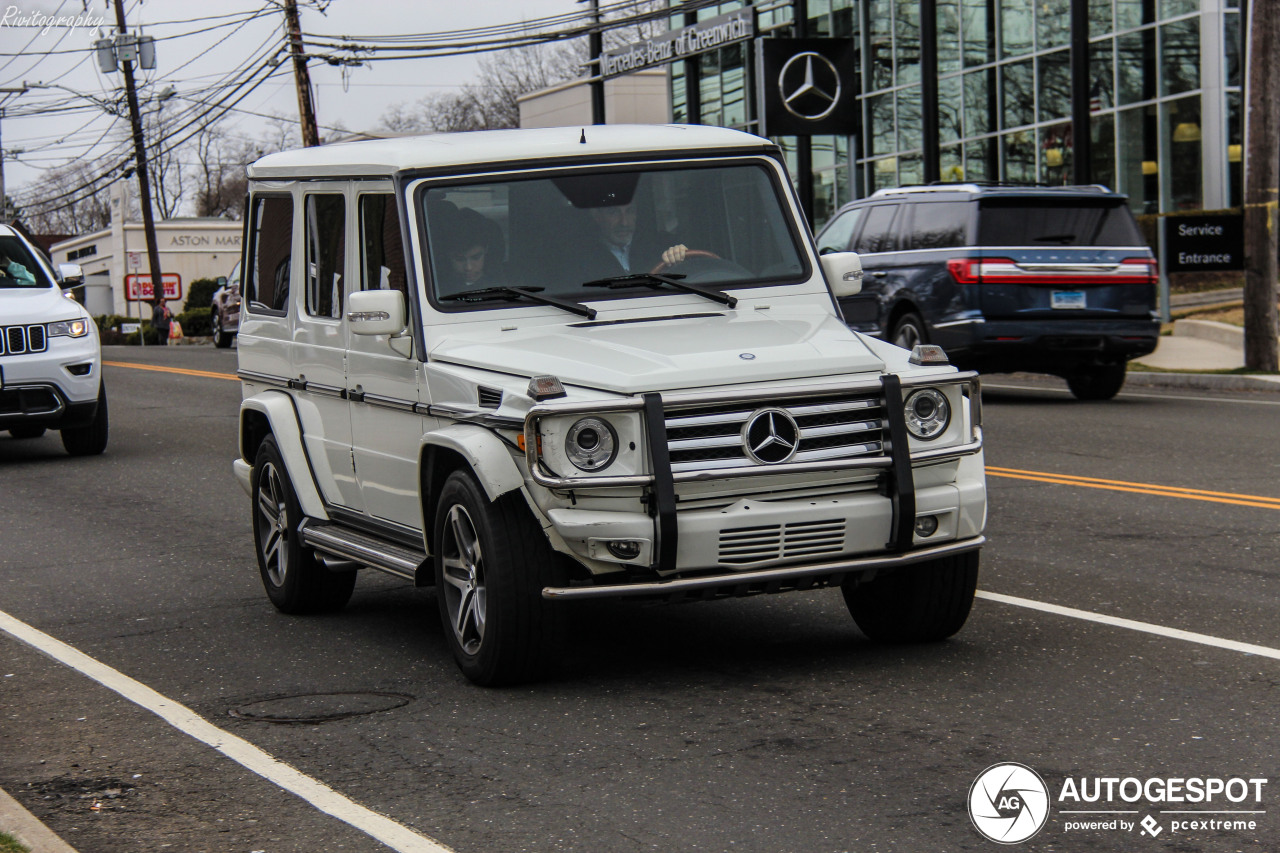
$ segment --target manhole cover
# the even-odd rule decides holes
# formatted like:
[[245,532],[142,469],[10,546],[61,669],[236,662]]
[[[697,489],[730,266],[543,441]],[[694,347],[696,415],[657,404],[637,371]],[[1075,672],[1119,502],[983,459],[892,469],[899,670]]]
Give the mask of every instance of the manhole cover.
[[411,695],[393,692],[369,691],[299,694],[262,700],[230,709],[228,713],[235,718],[253,721],[290,724],[326,722],[391,710],[406,705],[415,698]]

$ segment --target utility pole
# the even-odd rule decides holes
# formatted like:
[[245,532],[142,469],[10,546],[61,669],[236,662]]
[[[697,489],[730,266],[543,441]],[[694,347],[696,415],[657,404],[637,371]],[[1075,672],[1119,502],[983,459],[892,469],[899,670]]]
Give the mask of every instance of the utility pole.
[[[8,200],[6,194],[6,189],[4,175],[4,162],[5,152],[0,141],[0,219],[4,224],[8,224],[9,220]],[[29,90],[24,86],[22,87],[0,88],[0,95],[21,95]],[[4,109],[0,105],[0,125],[2,125],[4,116]]]
[[305,147],[314,147],[320,145],[315,113],[312,102],[310,80],[303,48],[301,30],[296,0],[284,0],[286,27],[293,62],[299,107],[302,142]]
[[602,33],[600,29],[601,19],[599,0],[591,0],[591,7],[593,18],[593,28],[588,37],[588,51],[595,63],[595,73],[589,85],[591,97],[592,119],[593,125],[602,125],[606,123],[605,85],[602,56],[603,50],[603,42]]
[[1246,146],[1244,188],[1244,221],[1246,270],[1244,292],[1245,366],[1254,370],[1278,371],[1277,259],[1280,206],[1280,154],[1280,5],[1270,0],[1253,0],[1248,4],[1246,103]]
[[[163,275],[159,260],[151,198],[151,194],[144,136],[131,59],[125,58],[120,64],[124,77],[131,122],[139,187],[139,195],[144,227],[153,294],[152,302],[156,307],[164,303]],[[120,36],[128,36],[124,8],[124,0],[115,0],[115,14]]]

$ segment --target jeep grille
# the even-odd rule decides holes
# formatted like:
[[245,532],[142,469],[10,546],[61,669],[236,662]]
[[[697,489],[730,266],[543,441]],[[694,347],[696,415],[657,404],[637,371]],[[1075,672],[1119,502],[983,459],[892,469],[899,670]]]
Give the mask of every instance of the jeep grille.
[[38,324],[24,326],[18,325],[3,327],[3,334],[0,338],[0,354],[17,355],[27,353],[43,352],[47,349],[46,331],[45,326]]

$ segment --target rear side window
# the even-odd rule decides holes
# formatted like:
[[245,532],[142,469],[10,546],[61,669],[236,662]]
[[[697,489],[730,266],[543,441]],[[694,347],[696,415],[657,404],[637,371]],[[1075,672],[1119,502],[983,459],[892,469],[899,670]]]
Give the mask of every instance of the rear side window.
[[819,254],[825,254],[831,252],[843,252],[848,250],[851,240],[862,217],[865,208],[855,208],[840,215],[823,231],[818,241]]
[[907,250],[918,250],[948,248],[966,245],[969,215],[973,207],[969,202],[930,202],[910,205],[911,214],[909,227],[905,231],[902,249]]
[[871,208],[866,217],[866,222],[856,244],[855,250],[859,253],[871,253],[893,251],[897,246],[896,236],[892,230],[893,221],[898,205],[880,205]]
[[341,318],[346,234],[345,197],[339,194],[307,194],[305,203],[306,217],[306,310],[311,316],[334,318]]
[[293,226],[293,202],[290,196],[259,196],[254,199],[250,234],[252,242],[250,266],[245,277],[245,298],[251,311],[264,312],[285,312],[288,306]]
[[1049,200],[1041,198],[1032,200],[990,199],[981,203],[978,245],[983,246],[1145,246],[1144,242],[1128,208],[1123,202],[1080,199]]

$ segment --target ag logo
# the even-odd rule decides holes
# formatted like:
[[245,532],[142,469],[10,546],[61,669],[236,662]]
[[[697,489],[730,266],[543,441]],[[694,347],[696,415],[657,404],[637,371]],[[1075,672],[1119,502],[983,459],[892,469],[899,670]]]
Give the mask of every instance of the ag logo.
[[839,103],[842,89],[839,71],[831,60],[816,52],[806,51],[791,57],[783,66],[778,78],[778,85],[784,108],[794,116],[807,121],[818,121],[829,116]]
[[1001,763],[988,768],[976,778],[969,792],[968,806],[971,819],[976,829],[989,840],[1004,844],[1016,844],[1031,838],[1044,826],[1048,818],[1050,801],[1047,787],[1039,774],[1025,765],[1014,763]]

